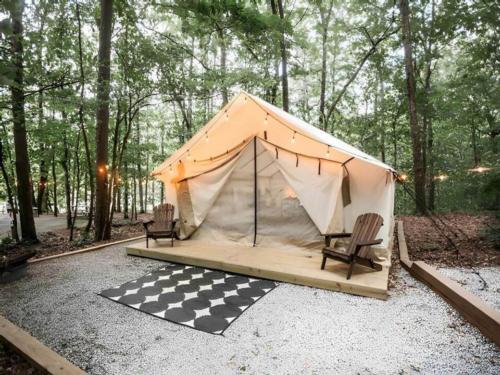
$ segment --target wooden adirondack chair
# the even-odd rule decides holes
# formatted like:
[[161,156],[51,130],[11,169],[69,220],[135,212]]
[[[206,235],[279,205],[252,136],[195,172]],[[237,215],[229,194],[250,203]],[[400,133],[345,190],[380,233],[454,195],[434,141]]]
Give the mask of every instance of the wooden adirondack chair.
[[146,232],[146,241],[147,249],[149,246],[149,238],[156,240],[160,238],[171,238],[171,246],[173,247],[174,243],[175,231],[176,220],[173,219],[174,213],[174,205],[167,203],[159,205],[153,209],[154,219],[143,222],[144,227]]
[[[374,239],[383,224],[383,219],[380,215],[373,213],[369,213],[358,216],[352,233],[334,233],[325,235],[325,243],[326,247],[322,250],[323,256],[321,270],[325,269],[326,258],[334,259],[349,264],[347,279],[351,277],[354,265],[357,263],[364,266],[369,267],[378,271],[382,270],[382,266],[374,262],[367,254],[370,246],[380,244],[383,239]],[[337,249],[330,247],[331,238],[348,238],[350,236],[351,240],[345,252],[340,251]]]

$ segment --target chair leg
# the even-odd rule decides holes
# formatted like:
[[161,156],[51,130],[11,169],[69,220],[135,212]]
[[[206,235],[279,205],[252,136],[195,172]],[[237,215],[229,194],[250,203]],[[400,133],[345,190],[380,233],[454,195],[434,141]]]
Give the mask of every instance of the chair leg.
[[353,269],[355,264],[355,259],[352,259],[350,263],[347,276],[347,280],[349,280],[352,274]]
[[324,270],[326,262],[327,257],[325,256],[323,256],[323,258],[321,266],[321,270]]
[[146,234],[146,246],[148,249],[149,245],[149,239],[148,241],[149,238]]

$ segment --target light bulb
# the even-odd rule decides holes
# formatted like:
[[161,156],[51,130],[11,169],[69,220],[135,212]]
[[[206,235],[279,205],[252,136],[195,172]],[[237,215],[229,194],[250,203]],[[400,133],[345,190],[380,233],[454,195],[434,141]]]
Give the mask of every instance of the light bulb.
[[209,140],[208,136],[208,132],[205,132],[205,141],[208,142]]
[[229,116],[227,110],[225,112],[225,120],[228,121],[229,120]]
[[172,166],[170,163],[169,170],[170,174],[174,173],[173,172]]
[[295,131],[292,137],[291,143],[294,144],[295,144],[296,140],[295,136],[296,132]]
[[191,160],[191,156],[190,151],[188,148],[187,155],[187,159],[188,161]]
[[327,146],[326,157],[326,158],[330,158],[330,150],[329,146]]
[[264,125],[266,128],[269,122],[268,119],[268,114],[267,112],[265,118],[264,123]]

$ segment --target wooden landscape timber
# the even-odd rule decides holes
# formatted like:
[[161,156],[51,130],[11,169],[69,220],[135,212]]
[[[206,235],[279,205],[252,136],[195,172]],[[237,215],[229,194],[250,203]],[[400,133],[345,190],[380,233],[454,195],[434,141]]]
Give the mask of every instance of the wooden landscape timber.
[[403,221],[398,221],[398,238],[401,264],[412,276],[428,285],[432,289],[441,296],[462,315],[463,318],[480,330],[482,334],[500,346],[500,312],[487,304],[479,298],[465,289],[459,284],[440,273],[436,268],[429,265],[422,261],[411,261],[409,257],[404,232]]
[[0,315],[0,340],[24,357],[35,366],[41,370],[53,375],[85,375],[87,373],[74,365],[70,362],[43,344],[28,333]]
[[146,236],[142,235],[140,236],[134,237],[127,239],[111,242],[106,243],[78,250],[63,253],[50,256],[33,259],[28,260],[27,263],[30,264],[53,259],[67,256],[74,255],[97,250],[110,246],[132,241],[139,240]]

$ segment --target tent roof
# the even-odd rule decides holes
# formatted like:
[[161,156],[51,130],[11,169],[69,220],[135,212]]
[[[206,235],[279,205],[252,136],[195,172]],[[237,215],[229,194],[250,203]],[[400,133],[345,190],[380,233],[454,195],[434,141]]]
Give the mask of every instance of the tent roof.
[[[257,97],[244,92],[242,92],[235,97],[187,142],[161,164],[153,170],[152,175],[157,175],[161,174],[175,163],[182,160],[186,165],[193,156],[199,160],[222,154],[237,147],[250,138],[261,135],[264,131],[271,132],[274,137],[271,141],[279,146],[295,152],[309,155],[313,157],[324,158],[325,151],[323,147],[327,147],[330,155],[330,147],[332,152],[332,159],[342,163],[346,162],[353,158],[361,159],[373,165],[391,171],[395,170],[388,165],[316,127],[292,115]],[[302,140],[290,146],[287,139],[291,133],[294,139],[300,136]],[[287,145],[283,146],[286,140]]]

